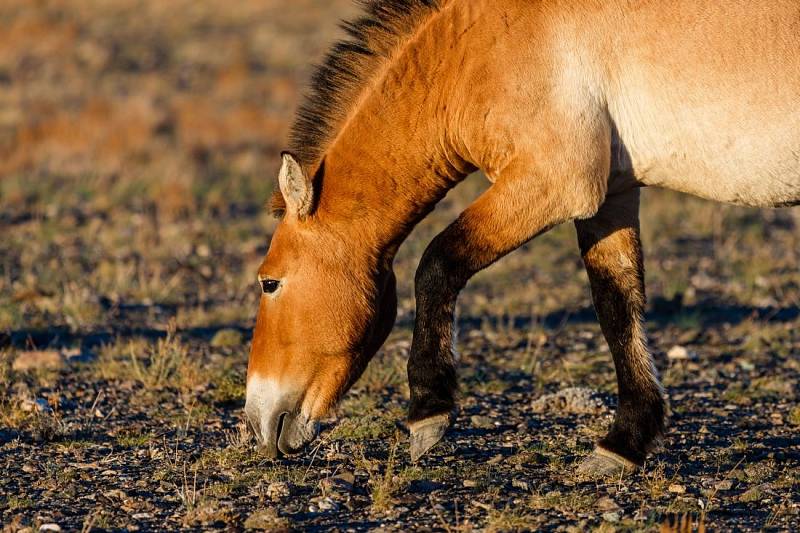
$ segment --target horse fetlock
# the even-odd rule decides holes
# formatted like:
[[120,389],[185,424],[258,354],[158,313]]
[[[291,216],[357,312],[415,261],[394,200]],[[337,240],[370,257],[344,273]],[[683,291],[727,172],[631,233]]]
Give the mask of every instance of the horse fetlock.
[[428,451],[441,441],[452,424],[454,418],[453,414],[441,414],[410,423],[409,422],[410,436],[410,453],[412,462],[416,462]]
[[648,454],[662,442],[665,431],[665,406],[660,396],[654,396],[652,402],[640,399],[640,403],[636,404],[626,401],[621,404],[609,433],[599,442],[598,447],[625,459],[635,464],[642,464]]

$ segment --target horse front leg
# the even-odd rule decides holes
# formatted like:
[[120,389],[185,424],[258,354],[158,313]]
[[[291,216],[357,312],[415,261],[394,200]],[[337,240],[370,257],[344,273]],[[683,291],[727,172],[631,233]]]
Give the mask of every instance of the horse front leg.
[[[440,440],[452,423],[456,407],[457,382],[454,347],[454,312],[458,294],[473,275],[535,236],[560,223],[596,211],[604,195],[605,170],[600,159],[600,168],[595,171],[573,172],[577,179],[566,178],[557,182],[555,172],[535,172],[535,165],[519,165],[505,170],[492,186],[460,215],[458,219],[433,240],[422,257],[415,279],[415,287],[417,311],[410,357],[407,365],[410,390],[409,426],[411,434],[410,450],[413,462],[417,460]],[[564,195],[564,183],[571,194]]]
[[639,232],[639,189],[634,189],[608,198],[597,214],[590,219],[576,221],[578,240],[590,282],[597,315],[614,360],[618,384],[618,407],[614,421],[609,432],[598,444],[593,454],[579,466],[579,474],[592,478],[622,474],[642,465],[649,450],[664,431],[665,408],[661,386],[646,342],[642,321],[645,299],[643,262]]

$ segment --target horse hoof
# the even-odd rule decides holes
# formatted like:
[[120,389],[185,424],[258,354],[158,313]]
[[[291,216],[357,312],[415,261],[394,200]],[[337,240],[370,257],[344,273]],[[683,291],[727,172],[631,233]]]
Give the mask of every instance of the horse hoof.
[[410,432],[410,452],[412,462],[417,462],[423,455],[440,441],[447,431],[451,424],[451,416],[446,414],[432,417],[413,423],[409,424]]
[[619,455],[599,447],[597,447],[579,466],[576,472],[579,478],[584,479],[595,480],[605,478],[621,478],[635,471],[639,466]]

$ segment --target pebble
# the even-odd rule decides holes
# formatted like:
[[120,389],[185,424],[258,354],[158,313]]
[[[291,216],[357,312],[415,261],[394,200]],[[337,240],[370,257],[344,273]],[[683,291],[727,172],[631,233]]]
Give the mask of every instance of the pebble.
[[117,489],[113,489],[102,493],[107,498],[112,499],[123,500],[127,498],[127,494],[121,490]]
[[251,529],[275,531],[289,530],[289,523],[287,519],[278,516],[275,509],[267,509],[254,512],[244,521],[244,529]]
[[592,389],[583,387],[569,387],[552,394],[548,394],[541,397],[532,402],[531,406],[533,411],[539,413],[546,413],[550,412],[576,414],[601,414],[609,410],[602,397],[598,392]]
[[466,480],[463,480],[463,486],[467,488],[474,488],[478,486],[478,485],[477,481],[468,479],[464,479]]
[[311,500],[309,504],[309,512],[315,513],[318,512],[327,512],[329,511],[334,512],[339,510],[339,504],[330,497],[319,497]]
[[596,501],[594,505],[598,510],[607,512],[620,510],[620,506],[611,498],[605,496],[600,498]]
[[669,485],[668,490],[670,493],[679,494],[684,494],[686,491],[686,487],[680,484],[674,483]]
[[53,412],[52,408],[51,408],[46,400],[42,398],[38,398],[34,400],[27,399],[23,400],[20,406],[22,410],[26,412],[30,412],[34,411],[48,414]]
[[742,359],[738,361],[738,363],[741,369],[748,372],[751,371],[755,370],[755,365],[747,360],[743,359]]
[[273,482],[268,485],[266,489],[266,495],[270,500],[275,501],[279,500],[290,495],[290,489],[287,483],[283,482]]
[[61,527],[57,524],[53,523],[45,523],[40,526],[39,529],[40,532],[45,531],[59,532],[61,531]]
[[512,486],[519,489],[526,491],[530,490],[528,482],[520,479],[513,479],[512,482]]
[[714,485],[714,488],[719,491],[728,491],[732,489],[733,487],[733,481],[728,479],[719,482]]
[[672,361],[683,360],[690,360],[692,354],[684,346],[676,345],[671,348],[667,353],[667,358]]
[[480,429],[489,429],[494,427],[493,420],[489,417],[485,416],[475,415],[470,418],[470,421],[473,427]]
[[620,514],[617,512],[607,512],[602,515],[602,516],[604,520],[608,522],[613,523],[619,522],[620,518]]

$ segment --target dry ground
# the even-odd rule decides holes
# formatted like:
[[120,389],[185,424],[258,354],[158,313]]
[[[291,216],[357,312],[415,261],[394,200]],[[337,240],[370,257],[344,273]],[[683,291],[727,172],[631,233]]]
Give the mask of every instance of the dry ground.
[[[321,440],[303,457],[273,462],[253,453],[241,419],[248,343],[259,293],[253,277],[275,224],[264,211],[280,151],[310,65],[337,34],[335,20],[353,13],[350,1],[94,0],[2,0],[0,14],[0,519],[9,531],[55,523],[65,530],[242,529],[291,529],[592,530],[657,530],[663,521],[685,513],[702,518],[711,530],[800,530],[800,217],[797,210],[763,211],[720,206],[662,191],[646,191],[643,209],[649,292],[648,328],[673,411],[665,445],[634,478],[603,483],[578,483],[570,472],[610,422],[615,380],[610,355],[596,324],[572,229],[560,226],[475,278],[459,302],[463,411],[449,439],[417,465],[409,465],[403,417],[408,395],[404,370],[413,319],[412,281],[415,264],[427,242],[485,186],[478,175],[456,189],[412,236],[396,261],[401,294],[398,326],[361,380],[325,423]],[[530,403],[571,386],[591,389],[600,400],[592,408],[554,403],[535,410]]]

